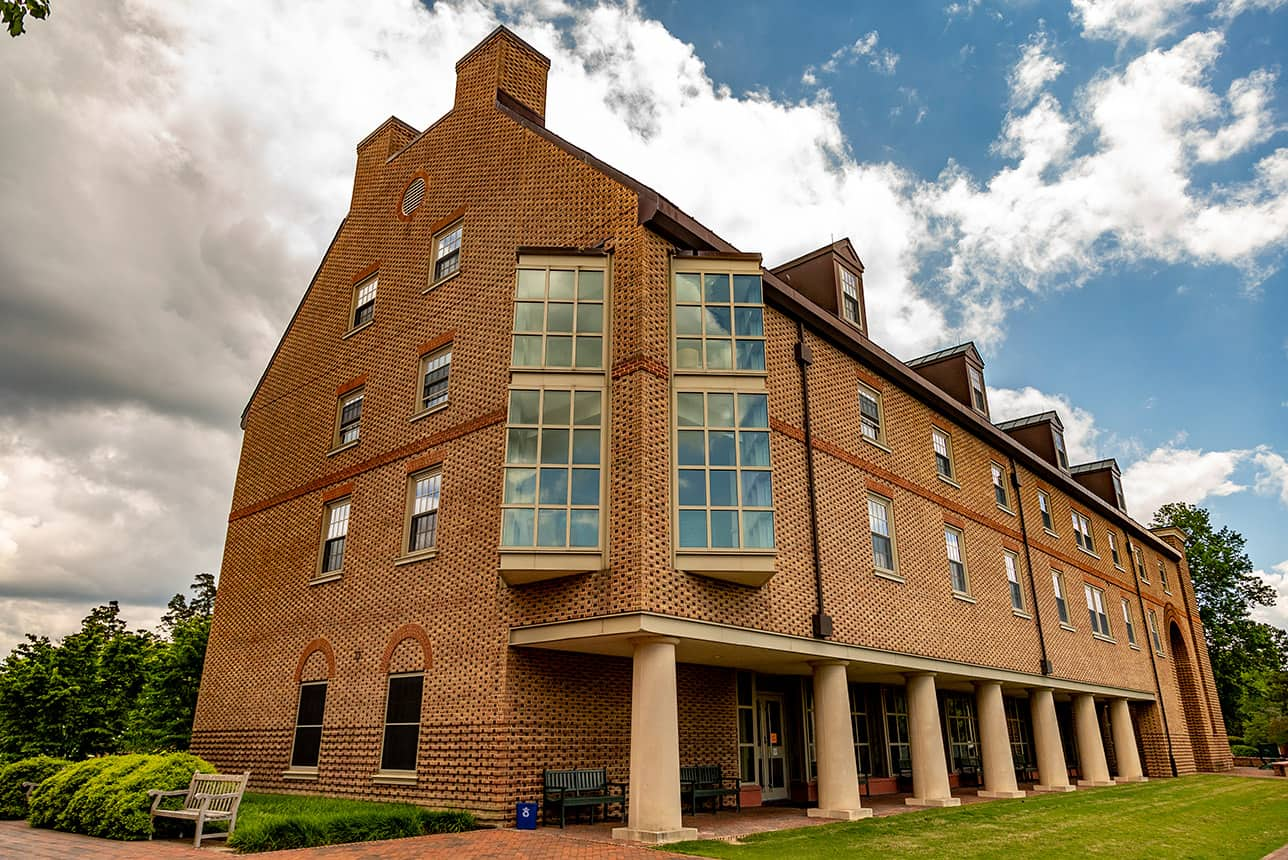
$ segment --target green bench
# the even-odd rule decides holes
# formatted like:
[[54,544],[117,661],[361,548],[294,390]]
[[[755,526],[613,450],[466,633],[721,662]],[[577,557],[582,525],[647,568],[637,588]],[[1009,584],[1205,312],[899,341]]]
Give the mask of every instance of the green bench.
[[608,818],[608,806],[614,804],[621,805],[621,817],[624,823],[627,816],[627,788],[626,784],[608,781],[605,768],[593,769],[543,770],[543,821],[548,821],[554,807],[558,809],[560,829],[565,828],[568,809],[590,808],[590,819],[593,824],[595,808],[600,808],[604,818]]
[[733,797],[735,810],[741,812],[740,795],[740,780],[736,777],[724,777],[720,765],[703,765],[701,766],[685,766],[680,768],[681,798],[683,803],[686,798],[691,812],[696,814],[699,801],[712,800],[713,814],[718,812],[726,796]]

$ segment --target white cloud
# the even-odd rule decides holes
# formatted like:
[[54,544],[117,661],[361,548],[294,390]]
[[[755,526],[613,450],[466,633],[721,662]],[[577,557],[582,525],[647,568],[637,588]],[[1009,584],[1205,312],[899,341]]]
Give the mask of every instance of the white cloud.
[[1248,489],[1245,485],[1237,484],[1231,477],[1250,452],[1244,450],[1210,451],[1182,448],[1169,444],[1151,451],[1146,457],[1127,466],[1122,475],[1125,495],[1132,514],[1141,521],[1148,522],[1158,507],[1169,502],[1201,503],[1205,498],[1226,496]]
[[1218,17],[1229,19],[1245,12],[1254,10],[1267,11],[1274,11],[1288,4],[1288,0],[1222,0],[1213,14]]
[[1256,620],[1277,626],[1288,631],[1288,560],[1274,565],[1270,571],[1259,570],[1253,571],[1275,590],[1277,597],[1276,603],[1268,607],[1258,607],[1252,611],[1252,615]]
[[1258,493],[1270,495],[1277,495],[1284,505],[1288,506],[1288,461],[1282,456],[1263,446],[1257,449],[1251,458],[1260,471],[1256,479],[1255,488]]
[[1057,411],[1063,425],[1067,452],[1073,464],[1095,461],[1103,456],[1100,452],[1099,441],[1101,434],[1093,414],[1086,410],[1073,404],[1066,395],[1059,394],[1051,395],[1029,385],[1021,389],[989,388],[988,395],[991,419],[996,423],[1050,411]]
[[1065,65],[1051,55],[1046,32],[1040,31],[1033,35],[1023,49],[1020,59],[1009,76],[1012,107],[1021,108],[1028,106],[1047,85],[1061,74]]
[[808,66],[802,74],[802,83],[809,86],[817,85],[819,74],[834,74],[842,65],[852,65],[862,59],[866,59],[869,67],[880,74],[888,76],[893,75],[900,59],[899,55],[888,49],[878,47],[879,37],[878,31],[873,30],[861,36],[852,43],[838,48],[820,67]]
[[[1198,0],[1072,0],[1071,18],[1081,26],[1083,36],[1090,38],[1124,41],[1130,39],[1152,42],[1173,32],[1180,23],[1183,15]],[[1232,0],[1238,4],[1242,0]]]
[[1198,162],[1214,162],[1223,161],[1269,139],[1279,128],[1274,121],[1271,112],[1277,75],[1270,70],[1262,69],[1231,83],[1226,98],[1232,118],[1229,124],[1214,131],[1201,128],[1191,131],[1188,142],[1194,147]]

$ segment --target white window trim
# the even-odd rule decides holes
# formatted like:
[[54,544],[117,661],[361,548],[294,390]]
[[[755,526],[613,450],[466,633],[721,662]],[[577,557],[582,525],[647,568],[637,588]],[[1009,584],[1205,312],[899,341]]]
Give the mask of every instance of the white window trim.
[[972,591],[972,581],[969,566],[967,562],[966,539],[964,529],[945,522],[944,526],[945,538],[950,531],[957,536],[957,547],[960,558],[959,562],[962,567],[962,578],[966,588],[958,590],[952,580],[952,559],[947,553],[947,543],[945,559],[948,563],[949,581],[951,592],[954,597],[966,599],[970,602],[974,602]]
[[[347,537],[350,529],[353,514],[352,493],[324,502],[321,521],[320,547],[312,581],[315,585],[325,581],[332,581],[341,577],[344,572],[344,562],[349,550]],[[326,558],[326,550],[329,537],[332,510],[342,504],[346,504],[349,508],[346,518],[344,538],[345,542],[345,552],[342,558],[340,567],[332,570],[324,570]]]
[[[891,568],[881,568],[875,564],[875,549],[873,553],[873,571],[874,575],[900,582],[905,582],[904,577],[899,574],[899,558],[897,546],[897,536],[895,523],[893,499],[874,492],[869,492],[866,498],[869,503],[874,501],[885,508],[889,533],[888,537],[890,544]],[[869,536],[871,540],[871,526],[869,522]]]
[[[942,481],[960,489],[960,484],[955,480],[957,473],[951,432],[950,433],[937,425],[931,424],[932,444],[932,461],[936,476]],[[939,452],[935,449],[934,444],[936,433],[941,434],[945,441],[946,457],[948,462],[949,474],[945,475],[939,470],[938,463]]]
[[886,419],[882,392],[861,381],[858,384],[859,396],[866,395],[876,403],[878,419],[878,435],[876,439],[871,438],[863,432],[863,421],[861,399],[859,401],[860,408],[859,425],[859,433],[861,440],[890,454],[891,450],[887,445]]
[[[435,232],[431,238],[428,277],[429,284],[421,294],[427,293],[455,278],[462,272],[466,256],[464,252],[466,243],[464,227],[464,216],[462,215],[440,230]],[[461,231],[461,237],[457,252],[457,264],[454,270],[441,278],[435,278],[434,274],[439,260],[438,248],[440,239],[454,232],[459,227]]]
[[[377,271],[353,284],[351,288],[348,315],[346,322],[346,330],[341,339],[345,339],[370,326],[374,323],[375,304],[379,296],[379,272]],[[375,296],[373,300],[372,314],[371,318],[363,322],[354,324],[359,305],[358,300],[361,290],[369,284],[375,284]]]
[[[298,738],[298,730],[302,727],[299,721],[300,700],[303,694],[303,688],[307,686],[329,686],[330,678],[313,681],[302,681],[298,684],[297,697],[296,720],[292,728],[292,741],[287,770],[282,773],[283,777],[289,779],[316,779],[318,774],[318,766],[305,767],[292,765],[296,745]],[[325,727],[325,722],[318,724],[304,724],[303,727],[311,728],[315,727],[324,731]],[[324,696],[323,720],[325,720],[325,695],[329,694],[329,689]],[[321,737],[319,743],[319,759],[320,761]]]
[[[1008,485],[1009,474],[1005,466],[995,461],[990,461],[990,479],[994,492],[994,498],[997,508],[1008,514],[1014,516],[1015,512],[1011,504],[1012,490]],[[993,469],[997,469],[1001,482],[1002,493],[1006,500],[1006,505],[997,502],[996,498],[998,485],[993,479]]]
[[[398,561],[402,563],[434,557],[438,550],[438,537],[441,525],[441,511],[443,496],[443,471],[441,463],[407,475],[401,547],[401,552]],[[411,550],[411,523],[414,517],[415,490],[418,480],[439,477],[438,499],[435,509],[435,539],[431,546],[417,550]]]
[[[417,670],[408,672],[391,673],[386,676],[386,694],[383,704],[380,727],[381,731],[381,740],[377,760],[378,768],[372,782],[388,781],[394,783],[413,782],[417,781],[419,770],[419,749],[424,727],[424,699],[426,688],[424,682],[425,670]],[[415,757],[415,767],[409,770],[393,769],[386,770],[379,765],[383,763],[383,753],[387,726],[392,725],[410,725],[410,723],[389,723],[387,717],[391,681],[396,678],[418,676],[422,678],[421,700],[418,707],[418,733]]]
[[[413,413],[409,421],[414,422],[449,407],[451,403],[451,365],[453,358],[454,342],[450,342],[420,355],[417,364],[417,371],[413,394]],[[442,402],[426,408],[422,406],[424,395],[424,380],[426,373],[426,365],[445,354],[450,356],[448,363],[448,393]]]

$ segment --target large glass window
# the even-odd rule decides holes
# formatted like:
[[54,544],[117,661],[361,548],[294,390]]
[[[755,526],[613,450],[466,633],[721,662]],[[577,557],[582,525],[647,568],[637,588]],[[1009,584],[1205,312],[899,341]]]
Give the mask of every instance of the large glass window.
[[868,706],[864,688],[856,684],[849,684],[849,696],[855,752],[855,760],[859,776],[874,774],[871,745],[871,733],[868,716]]
[[868,509],[874,568],[879,571],[893,573],[896,565],[894,545],[893,512],[892,502],[888,499],[874,494],[868,496]]
[[327,681],[302,683],[300,687],[296,721],[290,765],[291,769],[315,769],[318,765],[327,687]]
[[965,595],[969,595],[969,582],[964,550],[964,536],[960,529],[950,526],[945,526],[945,533],[947,557],[949,565],[951,586],[954,593]]
[[1004,700],[1009,737],[1012,749],[1013,762],[1017,768],[1030,766],[1035,762],[1030,754],[1030,743],[1029,719],[1026,713],[1028,704],[1026,700],[1008,697]]
[[435,470],[414,475],[409,478],[408,494],[407,544],[404,551],[409,554],[428,551],[435,548],[438,514],[441,491],[441,472]]
[[674,284],[675,314],[675,365],[677,369],[720,371],[765,371],[765,355],[762,286],[760,274],[743,274],[676,272]]
[[753,675],[749,672],[739,672],[737,676],[738,726],[738,738],[740,773],[740,781],[745,784],[757,783],[756,771],[756,748],[754,723]]
[[806,781],[813,781],[817,779],[817,752],[815,714],[812,684],[807,679],[803,686],[803,698],[806,757]]
[[448,403],[448,390],[452,356],[452,349],[448,347],[423,356],[420,365],[420,393],[419,408],[423,412]]
[[416,767],[423,686],[423,675],[419,673],[394,675],[389,676],[380,770],[387,771],[415,771]]
[[910,737],[909,731],[907,703],[905,692],[902,688],[884,688],[883,706],[884,710],[890,776],[898,776],[906,771],[910,776],[911,770]]
[[1018,556],[1012,551],[1004,550],[1004,564],[1011,597],[1012,609],[1017,612],[1023,612],[1025,608],[1023,593],[1018,574]]
[[605,272],[599,269],[539,268],[525,266],[518,269],[514,318],[512,366],[517,369],[603,369],[605,298]]
[[322,562],[321,569],[324,574],[338,571],[342,569],[350,510],[350,501],[348,497],[328,503],[325,512],[325,528],[323,540]]
[[1105,606],[1103,590],[1085,583],[1084,589],[1090,620],[1091,628],[1093,633],[1107,638],[1111,636],[1108,616]]
[[774,548],[773,506],[766,394],[713,392],[681,392],[676,395],[679,526],[680,548]]
[[944,700],[944,708],[947,725],[951,759],[950,770],[960,770],[964,768],[978,768],[980,764],[974,701],[971,697],[957,694],[947,694]]
[[601,436],[603,393],[599,389],[515,389],[510,392],[501,542],[503,547],[594,548],[600,546]]

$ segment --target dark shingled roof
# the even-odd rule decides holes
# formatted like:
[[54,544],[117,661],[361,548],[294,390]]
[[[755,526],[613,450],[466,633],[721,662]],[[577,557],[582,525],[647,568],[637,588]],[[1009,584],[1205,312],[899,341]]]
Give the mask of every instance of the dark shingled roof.
[[962,344],[908,360],[904,363],[910,367],[917,367],[922,365],[936,362],[946,358],[974,351],[977,359],[979,354],[971,340]]
[[994,424],[999,429],[1005,431],[1025,427],[1044,422],[1049,421],[1062,431],[1064,427],[1058,415],[1054,410]]
[[1079,474],[1097,471],[1108,468],[1118,471],[1118,465],[1115,458],[1109,458],[1087,463],[1070,466],[1069,470],[1071,474]]

